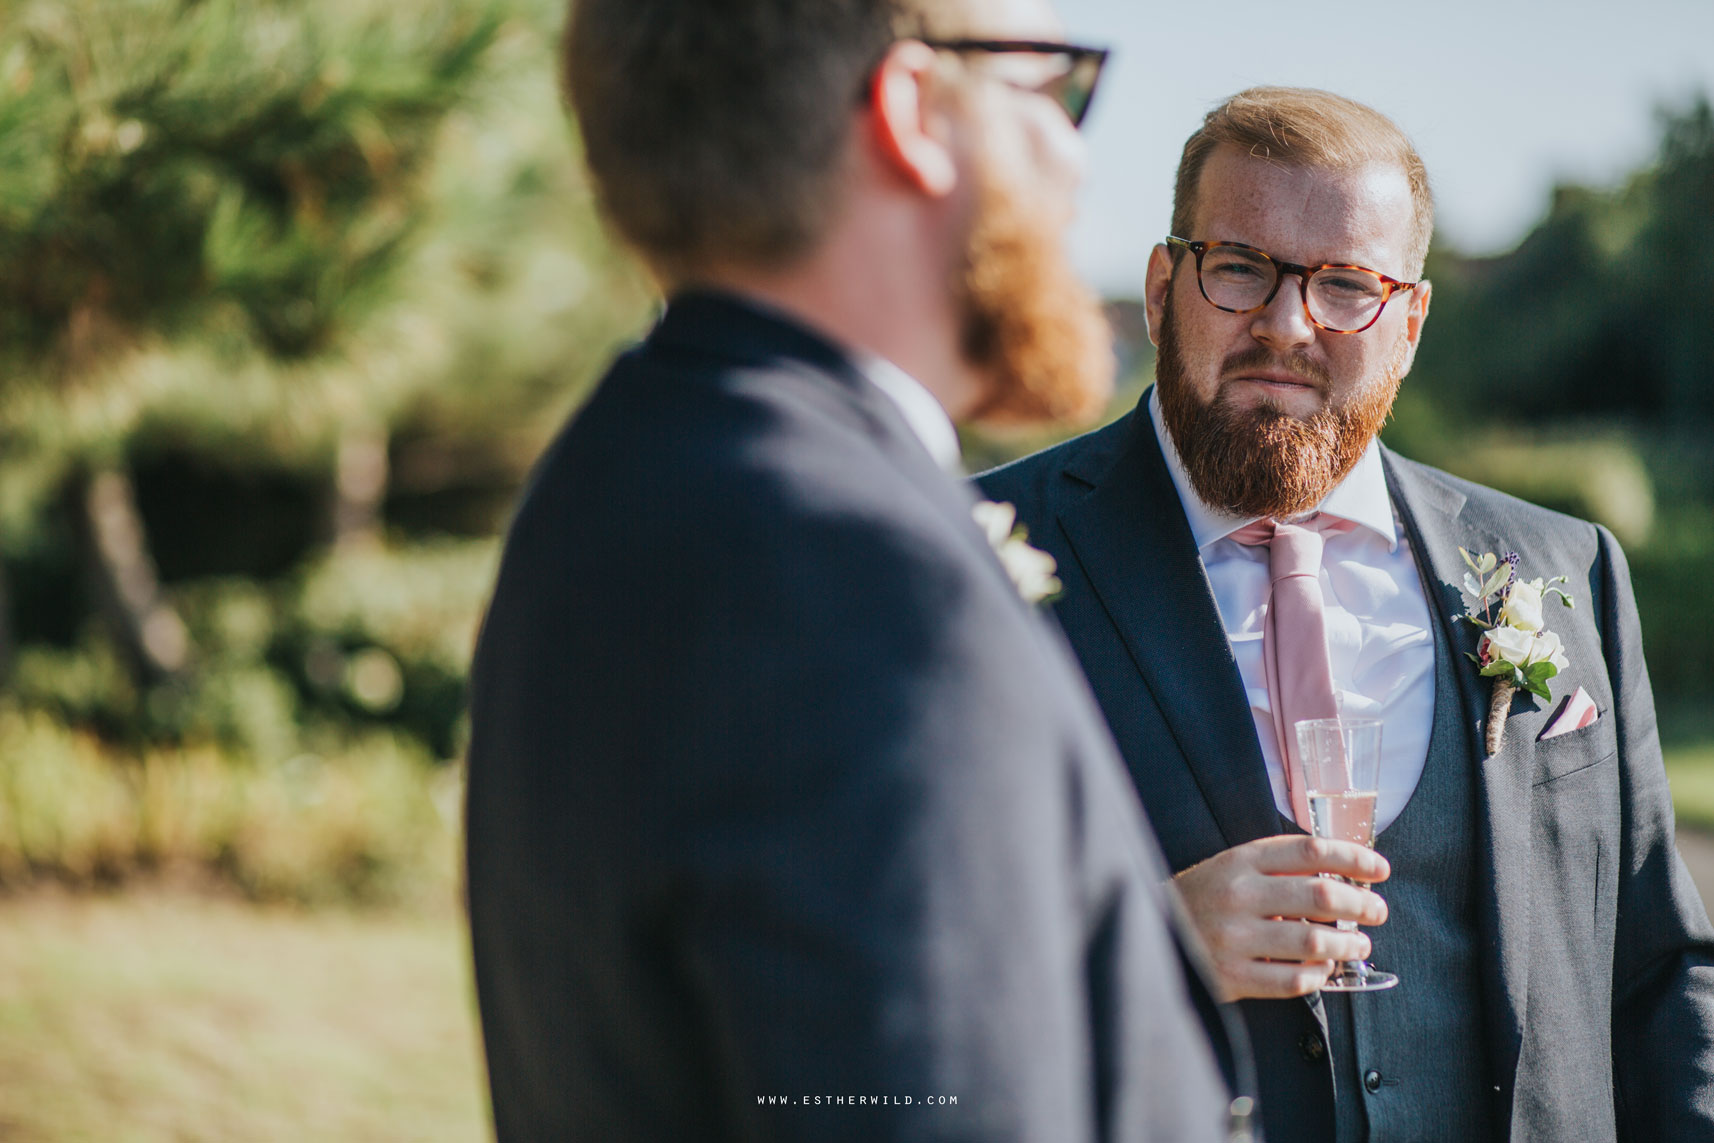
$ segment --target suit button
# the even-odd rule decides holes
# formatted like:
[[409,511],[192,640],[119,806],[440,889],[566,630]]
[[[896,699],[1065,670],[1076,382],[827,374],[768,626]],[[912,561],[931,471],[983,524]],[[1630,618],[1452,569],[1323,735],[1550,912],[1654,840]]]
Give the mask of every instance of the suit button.
[[1299,1042],[1300,1051],[1306,1060],[1318,1061],[1324,1058],[1326,1054],[1326,1047],[1319,1032],[1314,1030],[1305,1033]]
[[1366,1091],[1372,1094],[1377,1093],[1382,1085],[1382,1076],[1377,1070],[1371,1069],[1363,1074],[1363,1084]]

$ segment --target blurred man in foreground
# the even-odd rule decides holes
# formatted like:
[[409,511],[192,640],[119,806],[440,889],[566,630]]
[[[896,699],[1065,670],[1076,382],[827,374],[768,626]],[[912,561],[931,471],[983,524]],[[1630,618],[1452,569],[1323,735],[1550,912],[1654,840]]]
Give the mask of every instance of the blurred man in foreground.
[[467,866],[479,999],[500,1139],[1210,1140],[1226,1136],[1233,1062],[1215,1011],[1179,944],[1165,868],[1072,658],[1019,592],[974,521],[951,420],[1083,416],[1100,407],[1110,384],[1110,346],[1093,296],[1069,271],[1060,245],[1083,162],[1077,129],[1104,54],[1064,43],[1044,0],[960,4],[877,0],[584,0],[575,6],[565,52],[568,84],[605,213],[664,285],[669,304],[645,343],[620,359],[541,463],[513,528],[474,667]]
[[[1156,388],[1121,422],[986,476],[986,493],[1009,501],[1059,563],[1066,590],[1058,612],[1105,709],[1187,903],[1212,950],[1221,994],[1241,1001],[1257,1057],[1265,1132],[1271,1142],[1714,1139],[1714,931],[1673,845],[1672,815],[1626,562],[1609,532],[1399,458],[1376,440],[1425,328],[1432,205],[1422,161],[1396,126],[1371,109],[1323,92],[1255,88],[1214,110],[1183,150],[1170,237],[1154,249],[1147,272],[1148,321],[1158,349]],[[1295,719],[1339,714],[1384,721],[1376,849],[1303,837],[1308,800],[1288,765]],[[1367,937],[1300,920],[1374,925],[1372,961],[1401,979],[1387,992],[1317,993],[1336,959],[1371,955]],[[1560,575],[1577,605],[1563,609],[1549,584]],[[1318,875],[1379,882],[1386,897]]]

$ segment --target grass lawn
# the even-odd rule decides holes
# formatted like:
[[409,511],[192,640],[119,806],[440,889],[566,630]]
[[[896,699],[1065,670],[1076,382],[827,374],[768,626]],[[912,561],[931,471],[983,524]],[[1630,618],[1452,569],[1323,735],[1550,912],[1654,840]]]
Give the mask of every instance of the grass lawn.
[[1672,792],[1679,827],[1714,832],[1714,741],[1665,747],[1667,772]]
[[[145,888],[110,897],[39,891],[0,899],[0,1140],[11,1143],[243,1143],[258,1141],[482,1143],[490,1138],[464,931],[458,912],[450,907],[432,915],[264,907],[202,894]],[[1714,833],[1714,736],[1696,719],[1665,722],[1666,763],[1682,828]]]
[[1714,833],[1714,701],[1665,707],[1660,710],[1660,727],[1664,758],[1674,802],[1677,821],[1680,827]]
[[183,893],[147,889],[109,898],[36,893],[0,899],[0,1138],[12,1143],[240,1143],[244,1141],[482,1141],[489,1137],[463,929],[454,910],[435,917],[293,911]]

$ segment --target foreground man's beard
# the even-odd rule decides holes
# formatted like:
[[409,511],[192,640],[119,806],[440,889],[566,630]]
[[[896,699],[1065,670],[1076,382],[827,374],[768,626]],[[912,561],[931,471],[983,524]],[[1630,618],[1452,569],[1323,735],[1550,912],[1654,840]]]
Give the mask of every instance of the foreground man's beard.
[[[1322,409],[1304,421],[1292,416],[1267,401],[1248,409],[1234,408],[1222,388],[1207,405],[1198,403],[1187,374],[1168,290],[1156,360],[1157,389],[1163,418],[1195,491],[1208,505],[1240,517],[1265,517],[1288,520],[1310,512],[1349,473],[1389,416],[1405,370],[1408,343],[1402,333],[1382,376],[1342,409]],[[1264,366],[1286,370],[1326,388],[1329,380],[1321,366],[1303,357],[1280,358],[1260,346],[1225,359],[1220,376]]]
[[1048,421],[1086,423],[1102,413],[1111,395],[1116,367],[1111,331],[1096,293],[1075,274],[1058,232],[1042,223],[990,172],[984,178],[970,232],[960,286],[963,313],[962,348],[967,361],[988,375],[991,386],[972,418],[999,427]]

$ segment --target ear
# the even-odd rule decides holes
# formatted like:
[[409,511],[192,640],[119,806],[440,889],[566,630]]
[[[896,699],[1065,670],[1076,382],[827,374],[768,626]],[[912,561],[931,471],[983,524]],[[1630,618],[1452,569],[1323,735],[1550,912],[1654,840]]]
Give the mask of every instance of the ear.
[[1162,243],[1156,245],[1151,252],[1146,271],[1145,292],[1145,304],[1149,335],[1152,344],[1159,346],[1159,332],[1164,322],[1164,313],[1167,295],[1172,285],[1173,259],[1171,248]]
[[923,43],[907,40],[893,44],[872,76],[869,99],[874,138],[880,157],[887,167],[920,192],[940,199],[950,194],[958,183],[958,166],[950,145],[951,123],[945,114],[934,107],[937,53]]
[[1431,290],[1431,283],[1424,278],[1410,293],[1408,305],[1406,337],[1408,345],[1405,367],[1407,372],[1413,363],[1429,310]]

